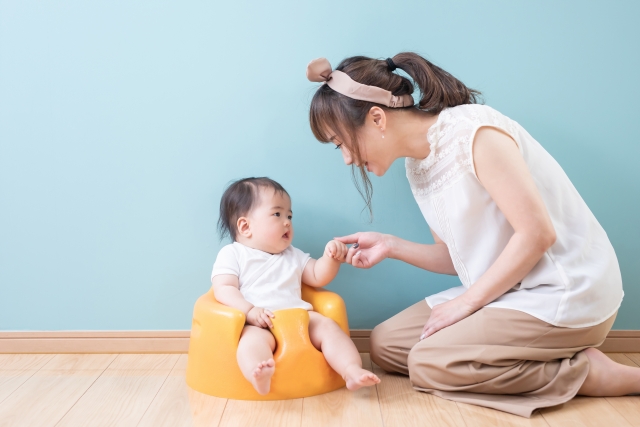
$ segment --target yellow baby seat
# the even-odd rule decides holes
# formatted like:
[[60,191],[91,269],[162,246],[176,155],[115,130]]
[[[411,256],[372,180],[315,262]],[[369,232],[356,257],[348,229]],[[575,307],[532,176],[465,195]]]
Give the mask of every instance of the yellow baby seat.
[[[308,312],[303,309],[275,310],[272,329],[277,345],[274,355],[276,369],[271,381],[271,389],[267,395],[259,395],[242,374],[236,360],[236,353],[240,335],[245,323],[245,315],[239,310],[223,305],[216,301],[212,289],[198,299],[195,305],[191,332],[186,379],[188,385],[196,391],[213,396],[243,400],[279,400],[306,397],[333,391],[344,386],[345,382],[328,364],[323,355],[311,343],[308,332],[309,318]],[[349,333],[346,310],[343,299],[335,293],[302,285],[302,299],[310,303],[317,312],[336,321],[345,333]]]

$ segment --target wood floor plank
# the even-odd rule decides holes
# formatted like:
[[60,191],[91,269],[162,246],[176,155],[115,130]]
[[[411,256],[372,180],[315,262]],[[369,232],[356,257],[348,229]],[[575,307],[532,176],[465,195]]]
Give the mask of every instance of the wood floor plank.
[[625,357],[626,356],[631,360],[638,366],[640,366],[640,353],[625,353]]
[[142,371],[147,370],[171,370],[176,364],[181,355],[179,354],[120,354],[109,367],[109,370],[138,370]]
[[4,400],[55,356],[52,354],[5,354],[0,356],[0,403]]
[[279,427],[283,426],[292,427],[300,426],[303,406],[303,399],[296,399],[277,401],[247,401],[233,400],[229,399],[226,405],[219,427],[257,426],[264,427]]
[[416,391],[411,387],[408,377],[404,376],[386,373],[374,364],[374,372],[381,378],[381,383],[376,386],[378,392],[384,427],[391,427],[400,426],[404,427],[417,426],[452,427],[450,426],[464,427],[465,423],[456,403],[429,394]]
[[54,357],[54,354],[0,354],[0,370],[12,370],[35,369],[39,369],[50,360]]
[[[302,427],[318,427],[327,426],[331,427],[348,426],[383,426],[376,387],[368,387],[352,392],[344,388],[328,393],[303,399]],[[361,358],[365,369],[371,370],[371,362],[368,353],[362,353]]]
[[627,427],[632,426],[605,398],[577,397],[564,404],[549,408],[545,408],[541,410],[542,415],[547,422],[552,427],[600,427],[604,426]]
[[178,358],[179,354],[120,354],[114,361],[58,423],[55,427],[74,427],[81,426],[86,427],[101,426],[134,427],[138,424],[170,373]]
[[212,427],[219,425],[227,400],[206,395],[195,391],[188,387],[185,380],[187,354],[181,356],[143,417],[138,427]]
[[624,396],[622,397],[607,397],[606,399],[609,404],[629,422],[629,424],[635,427],[640,427],[640,396]]
[[637,367],[637,366],[629,357],[622,353],[605,353],[608,357],[618,363],[629,366],[633,367]]
[[[49,427],[55,425],[91,386],[113,360],[116,355],[56,355],[48,363],[54,369],[48,369],[47,365],[35,373],[0,404],[0,427],[14,426],[27,427]],[[92,365],[93,369],[82,369]]]
[[530,418],[526,418],[507,413],[489,408],[456,402],[462,415],[467,427],[548,427],[549,425],[545,420],[540,413],[536,413]]

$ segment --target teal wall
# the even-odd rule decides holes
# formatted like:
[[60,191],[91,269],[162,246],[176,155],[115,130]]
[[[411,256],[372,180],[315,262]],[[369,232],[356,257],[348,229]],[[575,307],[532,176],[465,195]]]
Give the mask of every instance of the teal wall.
[[[210,269],[220,246],[215,230],[218,201],[228,180],[264,174],[281,182],[293,197],[296,230],[295,245],[317,257],[332,236],[364,230],[377,230],[428,243],[430,235],[410,192],[400,160],[381,178],[373,177],[375,220],[370,225],[339,153],[315,141],[307,123],[308,105],[316,85],[305,81],[307,61],[325,55],[335,64],[348,55],[362,54],[383,58],[404,50],[418,51],[484,94],[486,103],[518,121],[557,158],[608,233],[619,256],[626,296],[614,328],[640,330],[640,225],[640,132],[639,127],[640,1],[404,1],[233,1],[226,2],[58,1],[52,2],[0,1],[0,330],[65,330],[188,329],[194,300],[208,289]],[[389,259],[369,272],[345,266],[331,287],[345,298],[353,328],[369,328],[424,296],[457,284],[457,278],[434,275]]]

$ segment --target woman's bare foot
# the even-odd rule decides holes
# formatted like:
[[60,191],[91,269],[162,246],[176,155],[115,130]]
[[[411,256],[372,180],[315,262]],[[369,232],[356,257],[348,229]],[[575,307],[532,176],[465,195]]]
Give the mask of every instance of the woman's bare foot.
[[354,391],[362,387],[372,386],[376,384],[380,383],[380,379],[373,373],[362,368],[359,366],[355,365],[350,367],[347,367],[345,375],[346,386],[350,391]]
[[588,348],[583,351],[587,356],[589,360],[589,372],[582,386],[578,392],[579,395],[592,396],[620,396],[640,393],[640,368],[636,368],[616,363],[600,351],[594,348]]
[[275,362],[272,358],[270,359],[259,363],[257,367],[252,374],[252,384],[256,390],[259,394],[264,395],[268,393],[270,389],[270,382],[275,370]]

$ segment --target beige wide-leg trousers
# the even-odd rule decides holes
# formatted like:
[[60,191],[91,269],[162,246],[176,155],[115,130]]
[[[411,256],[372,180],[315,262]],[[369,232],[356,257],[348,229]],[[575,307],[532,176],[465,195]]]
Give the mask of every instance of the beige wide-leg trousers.
[[615,314],[601,324],[583,328],[563,328],[552,325],[520,311],[500,308],[483,308],[465,319],[436,333],[422,341],[418,339],[431,313],[430,307],[422,300],[377,326],[371,334],[371,360],[385,370],[408,375],[414,388],[446,399],[493,408],[529,418],[534,410],[564,403],[573,398],[581,387],[589,371],[589,362],[582,350],[602,344],[615,319]]

